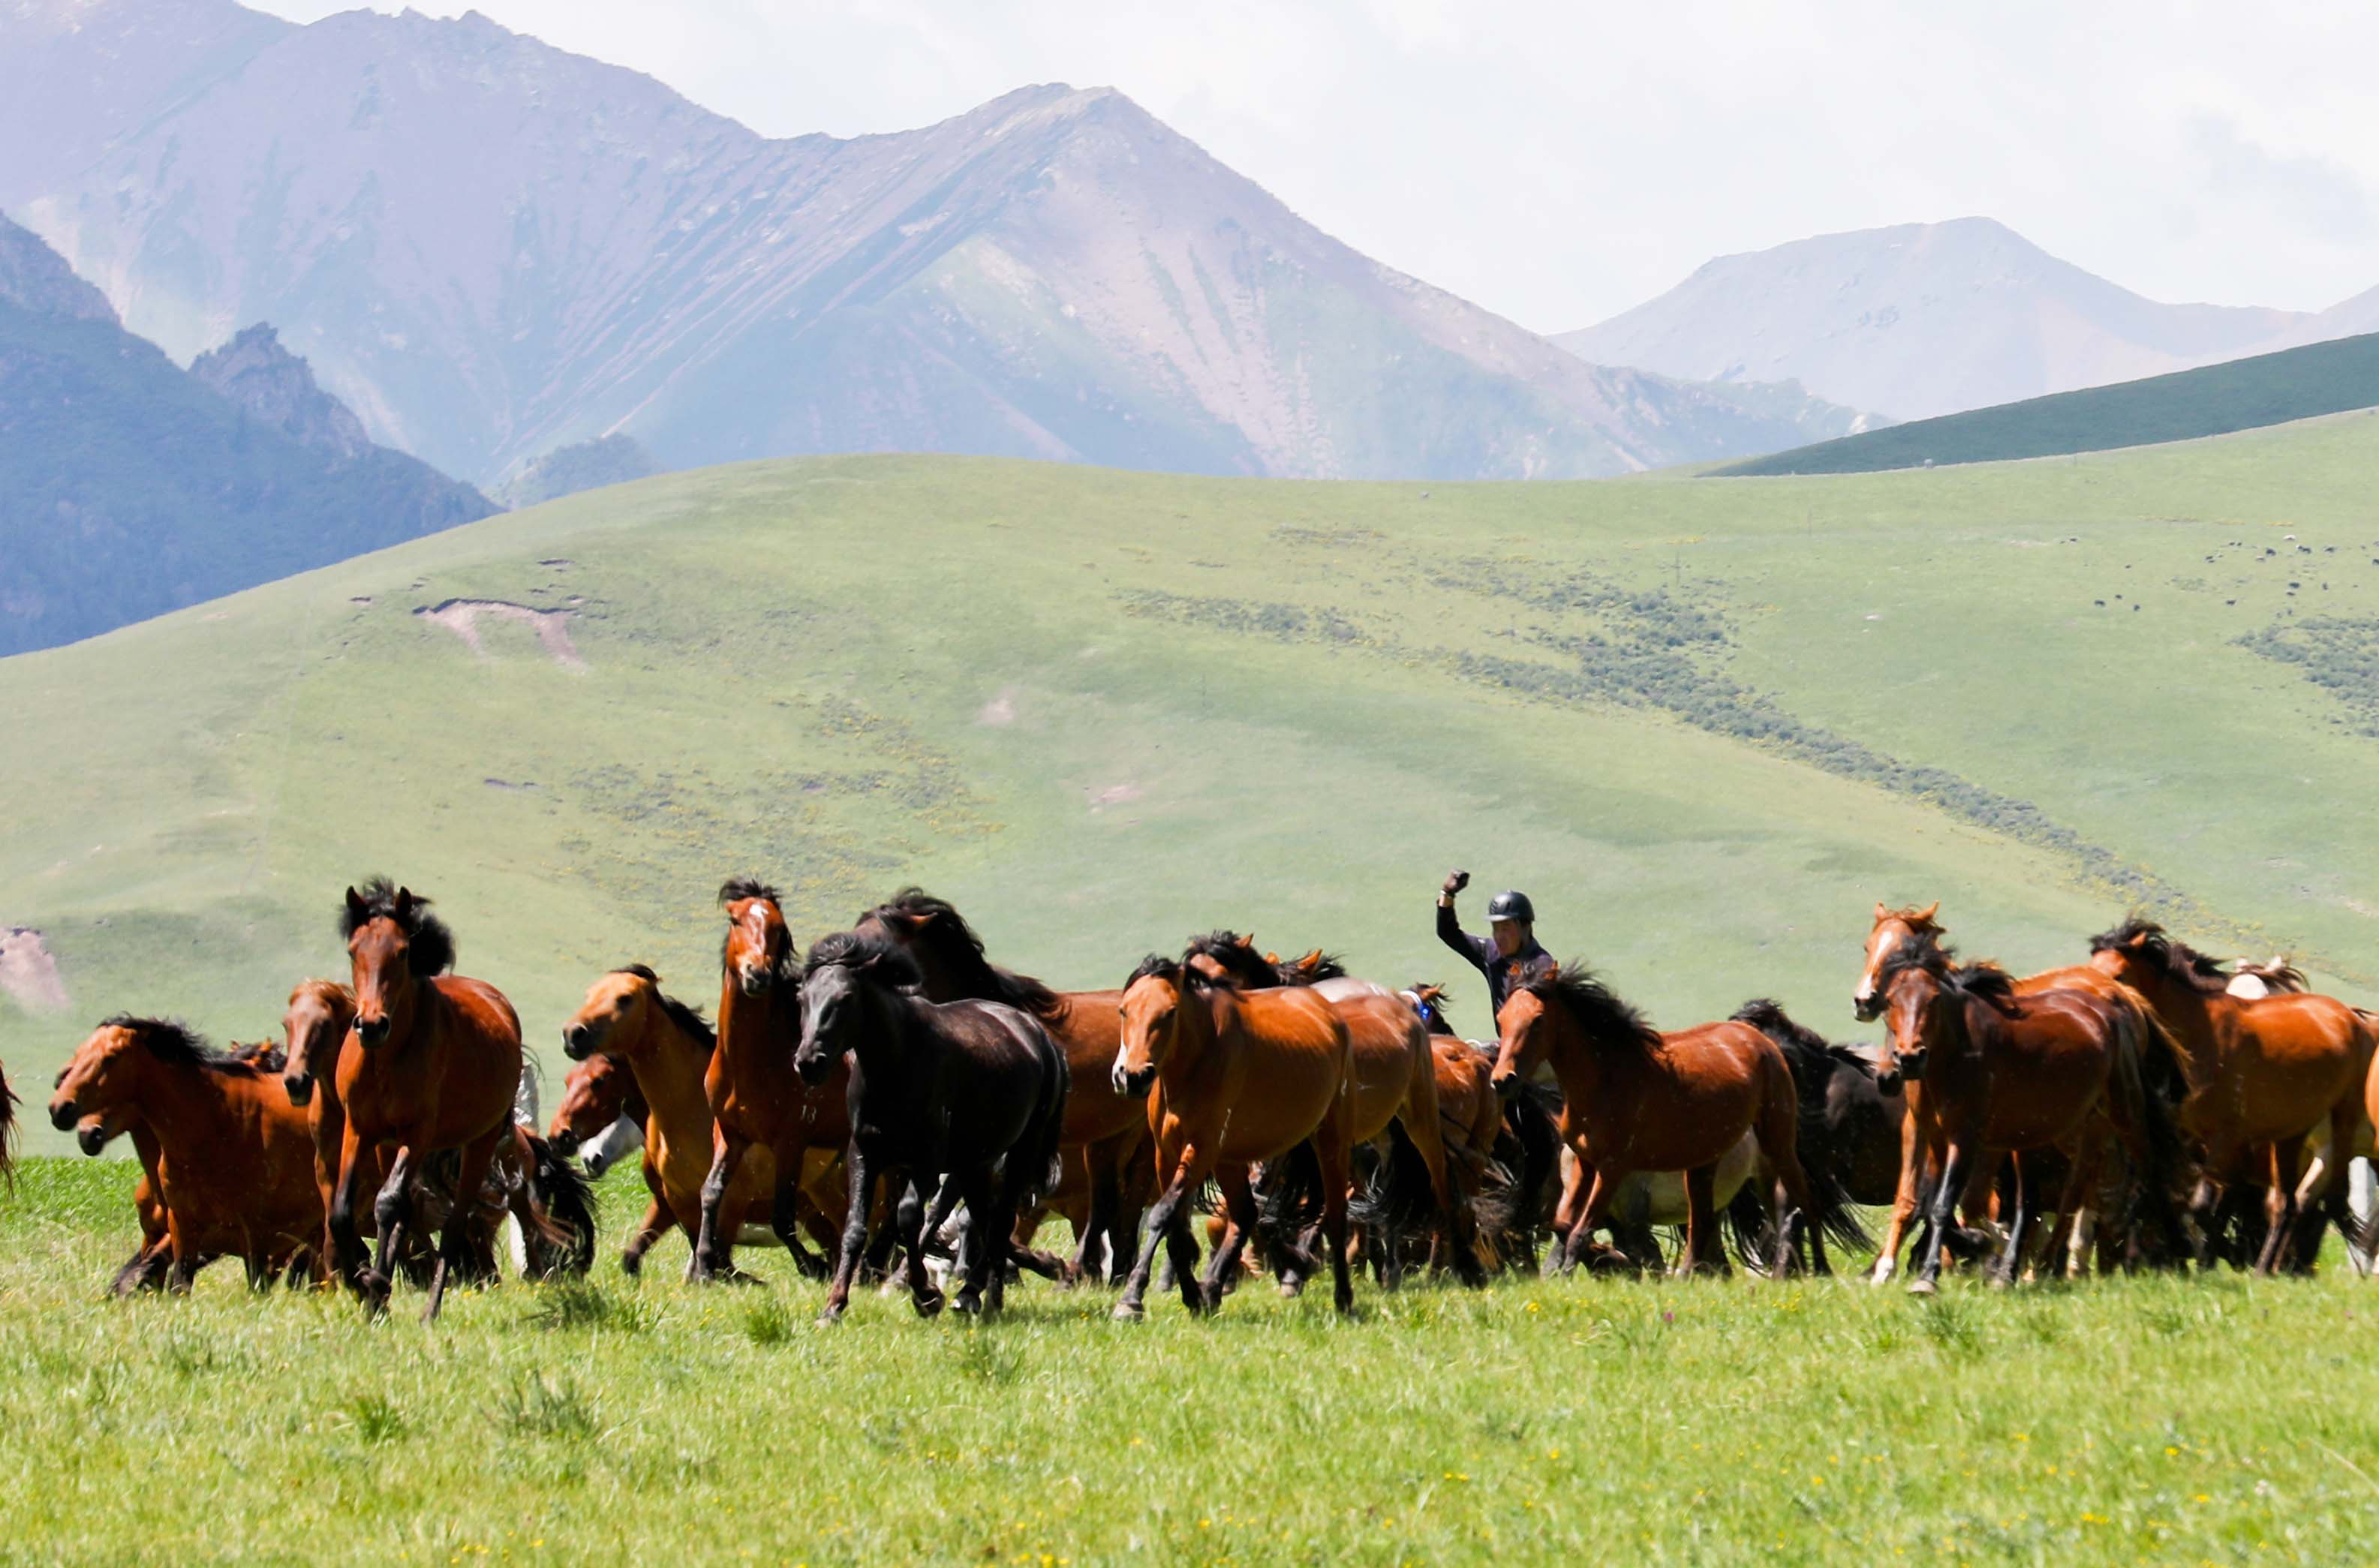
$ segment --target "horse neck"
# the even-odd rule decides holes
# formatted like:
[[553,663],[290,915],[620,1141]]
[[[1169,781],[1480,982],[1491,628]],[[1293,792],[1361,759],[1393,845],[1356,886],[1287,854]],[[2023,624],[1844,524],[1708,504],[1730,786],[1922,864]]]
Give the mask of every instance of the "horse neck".
[[144,1075],[138,1108],[162,1154],[170,1159],[175,1152],[216,1149],[241,1137],[240,1119],[233,1104],[234,1095],[226,1074],[204,1066],[177,1066],[151,1061]]
[[798,1010],[785,999],[790,988],[781,981],[756,995],[746,995],[731,975],[723,983],[717,1019],[716,1067],[730,1081],[777,1078],[781,1075],[770,1071],[771,1064],[790,1069],[790,1049],[781,1052],[772,1049],[772,1043],[781,1032],[786,1015]]
[[647,1002],[646,1025],[627,1049],[628,1067],[649,1111],[673,1126],[689,1116],[706,1122],[710,1115],[704,1081],[713,1052],[687,1031],[656,1004]]
[[1209,1061],[1221,1061],[1237,1049],[1239,1042],[1238,996],[1226,989],[1219,986],[1187,993],[1176,1013],[1177,1024],[1174,1042],[1159,1077],[1181,1082]]
[[850,1048],[854,1060],[876,1088],[931,1070],[926,1059],[939,1043],[933,1031],[920,1026],[920,1010],[933,1004],[883,992],[863,983],[857,994],[865,999],[868,1012],[860,1028],[851,1033]]
[[1605,1059],[1605,1054],[1590,1040],[1582,1025],[1560,1004],[1548,1005],[1540,1018],[1540,1029],[1551,1028],[1544,1056],[1563,1089],[1564,1102],[1575,1109],[1573,1114],[1583,1115],[1594,1107],[1616,1063]]

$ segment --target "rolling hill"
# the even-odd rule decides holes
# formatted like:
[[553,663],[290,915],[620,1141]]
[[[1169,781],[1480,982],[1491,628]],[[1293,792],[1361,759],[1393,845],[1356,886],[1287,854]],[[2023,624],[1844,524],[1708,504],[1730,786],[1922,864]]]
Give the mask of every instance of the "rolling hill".
[[1709,470],[1722,476],[1817,475],[2040,457],[2192,440],[2379,405],[2379,334],[2367,334],[2157,377],[1906,424]]
[[552,450],[625,433],[666,469],[793,453],[891,450],[981,452],[1180,471],[1334,477],[1529,477],[1604,475],[1794,446],[1858,428],[1857,415],[1785,389],[1716,389],[1585,365],[1528,331],[1349,250],[1114,90],[1030,86],[939,125],[889,135],[768,140],[635,73],[562,52],[486,20],[353,11],[296,28],[220,0],[22,0],[0,10],[0,206],[12,206],[118,304],[131,328],[187,357],[255,320],[272,320],[380,440],[484,485],[504,482]]
[[491,513],[492,503],[413,458],[371,445],[350,412],[316,386],[305,364],[281,347],[270,327],[255,327],[187,371],[121,326],[104,298],[29,233],[0,216],[0,655],[68,642],[223,594]]
[[2003,225],[1982,217],[1817,236],[1765,250],[1714,259],[1666,294],[1591,328],[1558,335],[1554,340],[1588,360],[1705,380],[1793,380],[1817,396],[1910,421],[2149,376],[2379,329],[2379,289],[2320,313],[2154,302],[2050,255]]
[[437,899],[460,935],[463,968],[507,986],[543,1045],[597,970],[642,958],[698,1000],[716,985],[718,882],[747,870],[780,879],[804,942],[902,881],[920,880],[960,902],[1000,958],[1069,986],[1111,984],[1144,949],[1226,923],[1278,946],[1327,941],[1381,979],[1450,979],[1460,1025],[1484,1031],[1478,994],[1431,938],[1429,901],[1447,865],[1532,892],[1556,950],[1589,956],[1659,1019],[1711,1018],[1763,992],[1846,1037],[1848,983],[1873,901],[1939,898],[1967,951],[2045,965],[2138,902],[2225,950],[2293,948],[2368,999],[2379,920],[2369,716],[2327,680],[2379,637],[2379,528],[2368,503],[2379,420],[2352,416],[2067,462],[1723,484],[1665,477],[1547,486],[1315,485],[1140,475],[1008,461],[841,457],[737,465],[604,488],[423,539],[60,649],[0,661],[0,705],[35,742],[0,750],[12,831],[0,844],[0,1059],[35,1084],[96,1016],[117,1007],[171,1010],[240,1040],[271,1031],[288,983],[342,961],[331,922],[345,882],[384,869]]

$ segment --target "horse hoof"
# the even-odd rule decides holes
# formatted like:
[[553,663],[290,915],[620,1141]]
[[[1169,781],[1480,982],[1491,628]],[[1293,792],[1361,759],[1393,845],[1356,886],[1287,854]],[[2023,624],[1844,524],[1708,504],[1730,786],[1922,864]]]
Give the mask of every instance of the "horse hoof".
[[838,1304],[830,1304],[822,1309],[815,1321],[821,1326],[832,1326],[839,1323],[844,1316],[844,1308]]
[[1938,1288],[1933,1281],[1922,1278],[1911,1282],[1907,1287],[1907,1293],[1914,1296],[1929,1297],[1937,1294]]
[[983,1316],[984,1307],[982,1298],[975,1291],[966,1290],[960,1292],[952,1304],[955,1309],[963,1315],[973,1316]]
[[1120,1300],[1111,1311],[1111,1320],[1118,1321],[1140,1321],[1145,1319],[1145,1308],[1139,1303]]
[[937,1289],[916,1293],[912,1300],[914,1309],[921,1318],[930,1319],[937,1315],[943,1309],[947,1299]]

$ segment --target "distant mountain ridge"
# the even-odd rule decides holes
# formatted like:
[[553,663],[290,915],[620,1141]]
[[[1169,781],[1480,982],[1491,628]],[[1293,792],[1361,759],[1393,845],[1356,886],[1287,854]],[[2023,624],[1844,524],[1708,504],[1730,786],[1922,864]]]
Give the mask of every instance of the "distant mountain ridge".
[[270,327],[254,328],[186,372],[152,344],[125,331],[103,297],[29,232],[0,216],[0,657],[73,641],[211,597],[485,516],[498,510],[486,498],[413,458],[363,442],[354,416],[315,385],[305,363],[281,349]]
[[2379,329],[2379,288],[2322,313],[2155,302],[2053,257],[1994,220],[1970,218],[1825,235],[1711,260],[1670,292],[1598,325],[1553,340],[1588,360],[1709,380],[1796,380],[1817,396],[1911,420],[2126,380]]
[[1113,90],[1026,87],[938,126],[876,137],[767,139],[635,73],[561,52],[487,20],[352,12],[297,28],[217,0],[20,0],[1,18],[0,191],[146,334],[183,356],[269,320],[379,439],[487,483],[515,475],[545,452],[613,434],[632,435],[665,468],[785,453],[886,449],[973,452],[1192,471],[1330,476],[1521,477],[1604,475],[1787,447],[1859,428],[1860,416],[1791,389],[1697,388],[1664,376],[1585,366],[1528,332],[1340,246]]

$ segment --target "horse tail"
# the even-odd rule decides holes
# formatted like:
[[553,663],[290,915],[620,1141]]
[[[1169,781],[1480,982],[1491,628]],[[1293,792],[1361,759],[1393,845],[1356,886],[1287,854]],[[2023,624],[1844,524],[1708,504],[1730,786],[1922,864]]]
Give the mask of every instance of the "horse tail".
[[1044,1066],[1042,1091],[1034,1122],[1009,1158],[1010,1169],[1016,1172],[1015,1212],[1022,1213],[1032,1210],[1061,1184],[1064,1173],[1061,1147],[1065,1105],[1070,1091],[1069,1067],[1065,1055],[1036,1022],[1033,1029],[1039,1041]]
[[1348,1207],[1348,1221],[1386,1235],[1398,1235],[1428,1225],[1438,1218],[1437,1205],[1426,1163],[1399,1119],[1389,1122],[1389,1150]]
[[1747,1181],[1736,1189],[1721,1216],[1727,1237],[1741,1265],[1753,1273],[1766,1273],[1771,1251],[1771,1228],[1766,1205],[1757,1181]]
[[13,1194],[16,1185],[15,1168],[19,1123],[16,1109],[20,1103],[19,1098],[8,1082],[4,1070],[0,1070],[0,1182]]
[[2172,1202],[2174,1185],[2186,1161],[2176,1112],[2190,1092],[2177,1041],[2144,998],[2127,991],[2115,998],[2117,1084],[2123,1112],[2135,1117],[2141,1149],[2138,1190],[2131,1207],[2135,1217],[2144,1201],[2177,1260],[2190,1251]]
[[1323,1210],[1322,1184],[1318,1155],[1310,1139],[1262,1166],[1262,1181],[1256,1187],[1257,1214],[1255,1235],[1274,1272],[1283,1274],[1297,1266],[1297,1253],[1304,1231],[1319,1223]]
[[538,1233],[537,1239],[560,1256],[547,1256],[535,1265],[533,1272],[545,1278],[562,1272],[584,1277],[592,1267],[597,1243],[597,1220],[591,1183],[541,1136],[523,1132],[532,1158],[528,1176],[529,1216]]

